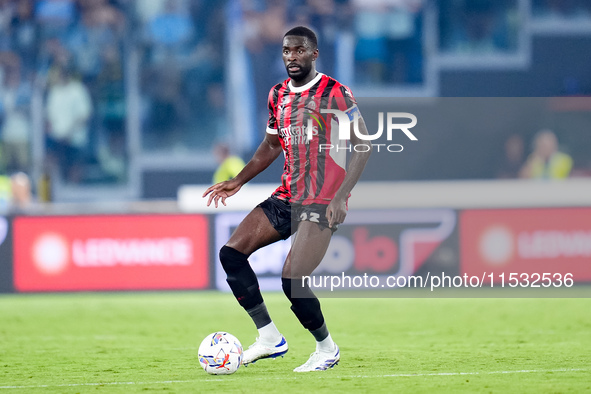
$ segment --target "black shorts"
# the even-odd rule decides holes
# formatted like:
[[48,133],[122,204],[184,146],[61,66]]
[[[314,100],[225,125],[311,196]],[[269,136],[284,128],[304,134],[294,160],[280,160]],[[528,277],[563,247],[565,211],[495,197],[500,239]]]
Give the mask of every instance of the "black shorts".
[[274,196],[272,196],[256,206],[262,208],[273,227],[277,230],[283,239],[289,238],[292,234],[296,232],[300,221],[307,221],[317,223],[322,229],[329,228],[334,232],[338,229],[336,224],[331,229],[326,215],[326,209],[328,205],[324,204],[314,204],[306,205],[294,204],[281,200]]

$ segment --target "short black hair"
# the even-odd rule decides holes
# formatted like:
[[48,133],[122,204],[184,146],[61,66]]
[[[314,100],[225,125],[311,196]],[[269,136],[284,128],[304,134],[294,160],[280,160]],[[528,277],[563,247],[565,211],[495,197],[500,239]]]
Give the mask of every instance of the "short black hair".
[[318,45],[317,37],[315,33],[310,29],[304,26],[298,26],[291,29],[286,33],[285,33],[284,37],[289,36],[301,36],[307,38],[312,45],[312,49],[316,49]]

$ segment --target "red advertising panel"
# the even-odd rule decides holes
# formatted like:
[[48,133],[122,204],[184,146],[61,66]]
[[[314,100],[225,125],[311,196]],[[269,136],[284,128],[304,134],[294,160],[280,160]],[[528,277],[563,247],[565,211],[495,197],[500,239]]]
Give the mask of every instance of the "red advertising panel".
[[522,209],[500,210],[469,210],[461,213],[460,226],[461,271],[469,275],[492,274],[496,283],[503,280],[503,272],[505,283],[510,274],[528,274],[537,278],[546,274],[571,274],[575,282],[591,281],[591,208],[564,208],[562,209]]
[[0,216],[0,293],[9,292],[13,292],[12,273],[12,239],[11,220],[8,218]]
[[19,291],[133,290],[140,289],[203,289],[209,286],[208,226],[206,217],[202,215],[163,215],[135,216],[122,216],[33,217],[19,217],[14,220],[14,287]]

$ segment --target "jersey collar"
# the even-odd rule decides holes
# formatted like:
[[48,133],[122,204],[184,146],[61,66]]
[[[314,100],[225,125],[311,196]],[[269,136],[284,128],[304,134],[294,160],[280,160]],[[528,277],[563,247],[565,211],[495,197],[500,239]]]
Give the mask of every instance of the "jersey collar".
[[309,89],[313,86],[321,79],[324,74],[319,72],[318,72],[315,78],[306,84],[302,86],[298,87],[294,87],[292,83],[292,82],[291,78],[288,83],[288,86],[291,92],[298,93],[304,92],[305,91]]

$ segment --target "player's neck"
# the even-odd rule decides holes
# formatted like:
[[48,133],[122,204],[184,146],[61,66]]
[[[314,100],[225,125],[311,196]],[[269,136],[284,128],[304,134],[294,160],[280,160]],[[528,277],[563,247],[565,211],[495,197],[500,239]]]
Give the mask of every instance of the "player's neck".
[[314,68],[304,79],[297,81],[292,78],[291,80],[292,86],[297,87],[301,87],[309,83],[310,82],[317,76],[318,73]]

